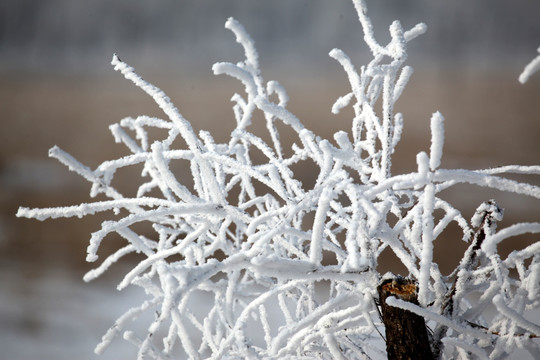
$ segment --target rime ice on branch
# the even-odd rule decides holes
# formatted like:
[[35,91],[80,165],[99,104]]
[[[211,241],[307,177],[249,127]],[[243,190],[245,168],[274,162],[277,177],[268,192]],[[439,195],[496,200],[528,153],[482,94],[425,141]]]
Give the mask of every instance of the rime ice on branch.
[[[539,55],[528,64],[526,66],[523,71],[520,75],[519,77],[519,81],[523,84],[527,82],[531,75],[540,69],[540,55]],[[540,52],[540,46],[537,50],[539,54]]]
[[[404,117],[393,109],[413,71],[405,65],[407,43],[427,30],[423,23],[406,32],[396,20],[390,27],[391,41],[384,46],[376,40],[363,0],[353,2],[374,60],[358,69],[344,52],[336,48],[329,53],[345,70],[352,90],[335,101],[333,114],[350,105],[354,112],[350,130],[334,133],[335,144],[316,135],[286,108],[288,96],[278,81],[263,81],[253,40],[239,23],[232,18],[225,23],[245,52],[246,59],[238,63],[216,63],[213,73],[231,76],[243,82],[245,93],[231,96],[236,124],[228,143],[216,143],[209,132],[195,133],[191,125],[160,89],[142,79],[132,68],[114,55],[112,66],[149,95],[166,114],[166,119],[143,116],[125,119],[110,127],[116,142],[125,144],[131,155],[101,163],[94,171],[55,146],[49,154],[92,183],[90,196],[102,194],[110,199],[54,209],[19,209],[18,216],[40,219],[89,215],[111,210],[117,215],[91,235],[87,261],[97,261],[100,245],[109,233],[117,233],[126,241],[125,246],[107,257],[83,278],[89,282],[127,254],[137,253],[144,258],[117,285],[120,290],[130,285],[142,287],[149,299],[122,315],[105,335],[95,351],[101,353],[118,334],[139,347],[139,357],[166,358],[171,354],[194,358],[337,358],[357,359],[385,357],[385,347],[380,340],[383,332],[376,305],[377,287],[383,278],[376,270],[380,253],[389,248],[408,270],[407,274],[418,290],[417,304],[389,296],[384,304],[416,313],[432,326],[431,349],[443,358],[471,356],[497,358],[519,347],[538,354],[539,326],[529,321],[526,313],[539,308],[540,241],[512,253],[504,260],[497,254],[497,244],[515,235],[540,232],[540,223],[521,223],[497,231],[495,221],[503,214],[484,204],[470,223],[453,205],[437,196],[440,192],[456,184],[465,183],[540,198],[540,188],[505,178],[502,174],[540,174],[540,166],[509,166],[478,171],[440,169],[444,135],[444,118],[438,111],[431,119],[432,141],[429,151],[417,154],[418,171],[399,175],[391,174],[391,157],[400,138]],[[452,275],[444,276],[432,258],[438,236],[453,222],[460,226],[470,247]],[[141,182],[135,197],[125,196],[111,184],[117,169],[142,165]],[[304,189],[291,167],[309,160],[318,166],[314,188]],[[263,113],[270,143],[250,132],[255,112]],[[146,333],[136,333],[126,329],[143,313],[156,314]],[[171,163],[183,163],[194,179],[192,187],[179,182],[171,169]],[[289,127],[298,137],[289,151],[284,151],[277,125]],[[137,233],[138,223],[151,223],[154,235]],[[158,128],[166,134],[163,139],[151,142],[149,134]],[[265,163],[253,164],[253,153],[264,153]],[[499,310],[494,318],[484,313],[491,305]],[[331,265],[323,260],[327,256],[336,260]],[[200,298],[211,300],[201,305]]]

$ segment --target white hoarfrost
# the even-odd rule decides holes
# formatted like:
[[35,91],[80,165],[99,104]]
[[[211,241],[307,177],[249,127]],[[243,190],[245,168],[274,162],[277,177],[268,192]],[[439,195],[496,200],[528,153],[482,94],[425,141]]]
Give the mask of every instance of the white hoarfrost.
[[[89,215],[110,210],[114,213],[90,239],[87,261],[97,261],[100,244],[108,234],[118,233],[126,245],[108,256],[84,278],[86,282],[96,278],[126,254],[137,253],[144,258],[126,274],[117,287],[142,286],[148,299],[121,316],[104,336],[95,351],[100,354],[118,334],[138,346],[139,358],[167,358],[171,356],[219,359],[345,358],[360,359],[384,357],[383,328],[377,309],[377,287],[382,277],[376,270],[379,257],[385,248],[394,252],[419,286],[418,305],[390,297],[386,303],[417,313],[429,321],[431,345],[438,357],[450,359],[464,356],[499,359],[521,347],[538,357],[540,329],[525,314],[539,308],[540,242],[512,252],[505,260],[498,255],[497,244],[514,235],[540,232],[540,223],[522,223],[497,231],[496,224],[503,212],[493,201],[480,205],[471,223],[438,193],[454,185],[464,183],[540,198],[540,188],[501,177],[503,173],[540,174],[540,166],[511,166],[476,171],[440,169],[444,136],[443,117],[438,111],[431,119],[432,142],[428,153],[417,154],[418,171],[409,174],[391,175],[391,156],[400,137],[404,117],[393,109],[413,71],[405,65],[407,43],[427,30],[423,23],[406,32],[396,20],[390,27],[391,41],[385,46],[376,41],[363,0],[353,1],[374,60],[358,69],[341,49],[330,52],[346,72],[352,90],[338,99],[332,108],[333,114],[350,105],[354,112],[350,130],[335,133],[333,141],[318,137],[286,108],[288,96],[279,82],[263,80],[254,43],[241,24],[231,18],[225,23],[245,52],[246,59],[238,63],[216,63],[213,72],[230,76],[242,81],[246,93],[232,95],[236,125],[228,143],[217,143],[207,131],[197,133],[163,92],[137,75],[134,70],[115,55],[111,64],[118,71],[153,98],[168,118],[141,117],[127,118],[110,127],[116,141],[125,144],[132,154],[89,168],[55,146],[49,154],[92,183],[91,196],[104,196],[110,199],[60,208],[38,209],[20,208],[16,216],[40,219]],[[457,223],[470,246],[454,273],[444,276],[432,259],[437,238],[450,223]],[[142,166],[141,183],[135,196],[126,196],[110,184],[118,168]],[[306,190],[291,168],[308,160],[317,166],[315,186]],[[129,331],[130,323],[144,313],[155,314],[146,334]],[[169,164],[183,162],[194,180],[190,186],[179,182]],[[263,113],[269,142],[249,131],[253,122],[264,119],[254,113]],[[278,129],[285,127],[297,135],[295,144],[285,150]],[[157,128],[165,134],[162,140],[150,141]],[[153,232],[137,230],[140,223],[150,224]],[[263,154],[265,162],[253,162],[254,153]],[[493,317],[484,314],[489,307],[499,310]]]

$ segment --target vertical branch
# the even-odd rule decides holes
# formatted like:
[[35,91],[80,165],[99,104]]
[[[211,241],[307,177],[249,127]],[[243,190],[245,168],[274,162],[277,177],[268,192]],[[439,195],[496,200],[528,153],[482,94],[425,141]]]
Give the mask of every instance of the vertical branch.
[[444,118],[441,113],[437,111],[432,115],[431,122],[431,132],[432,134],[430,150],[430,159],[429,163],[431,171],[435,171],[440,165],[443,151],[444,139]]
[[394,72],[389,70],[389,73],[386,74],[384,78],[383,89],[383,103],[382,126],[382,133],[380,137],[382,150],[381,167],[381,180],[388,178],[392,175],[390,171],[391,165],[392,135],[393,129],[393,112],[394,104],[393,100],[394,86],[394,79],[395,75]]
[[[471,220],[473,227],[477,228],[476,232],[473,234],[472,241],[469,247],[465,252],[457,268],[457,273],[451,288],[447,293],[441,305],[440,313],[446,316],[454,317],[454,304],[459,297],[464,291],[466,281],[469,280],[469,274],[471,270],[478,266],[478,258],[481,251],[482,244],[485,239],[487,234],[493,232],[496,225],[496,221],[502,220],[503,211],[493,199],[480,205]],[[435,333],[433,339],[434,353],[437,357],[442,349],[441,339],[446,335],[447,327],[441,325]]]
[[472,225],[478,228],[474,234],[471,244],[464,254],[464,255],[458,266],[458,270],[453,284],[446,296],[441,308],[442,313],[452,314],[455,295],[464,291],[463,287],[467,279],[469,271],[475,268],[478,263],[478,258],[482,244],[486,237],[486,233],[490,233],[496,224],[496,221],[502,220],[502,216],[503,210],[496,204],[495,200],[491,200],[480,205],[472,219]]

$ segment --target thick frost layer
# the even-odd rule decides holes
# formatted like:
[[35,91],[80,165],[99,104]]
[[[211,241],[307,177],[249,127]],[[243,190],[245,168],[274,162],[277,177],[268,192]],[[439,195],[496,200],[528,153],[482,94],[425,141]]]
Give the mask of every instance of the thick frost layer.
[[[404,117],[393,109],[413,71],[405,65],[407,43],[427,30],[423,23],[406,32],[396,20],[390,27],[391,41],[385,46],[376,41],[364,2],[354,0],[366,41],[375,59],[358,70],[343,50],[335,49],[329,53],[345,70],[352,90],[335,101],[333,114],[350,105],[354,112],[350,131],[335,133],[334,142],[318,137],[285,107],[289,97],[277,81],[263,81],[253,40],[239,23],[231,18],[225,23],[245,50],[245,62],[214,64],[213,73],[229,75],[243,82],[246,93],[232,96],[236,125],[228,143],[216,143],[209,132],[195,133],[191,125],[161,90],[140,78],[131,67],[114,55],[112,66],[153,98],[168,119],[146,117],[128,118],[110,127],[116,141],[125,144],[132,154],[104,162],[94,171],[55,146],[49,154],[92,183],[91,196],[105,195],[109,200],[52,209],[20,209],[17,215],[39,219],[90,215],[112,209],[116,215],[91,236],[87,261],[98,261],[98,249],[108,234],[118,233],[127,243],[84,277],[86,281],[96,278],[122,257],[135,252],[144,257],[120,282],[118,290],[131,285],[143,287],[149,299],[120,316],[95,350],[100,354],[118,334],[139,347],[139,357],[166,358],[171,354],[192,358],[336,358],[359,359],[384,356],[379,317],[375,303],[380,276],[376,270],[380,253],[389,248],[419,283],[418,306],[389,297],[388,304],[415,312],[426,318],[433,327],[432,347],[443,359],[470,356],[498,358],[520,346],[538,355],[538,326],[526,319],[525,312],[538,308],[540,301],[538,287],[540,267],[539,242],[513,252],[504,261],[497,253],[497,244],[514,235],[540,232],[540,223],[519,224],[497,231],[495,224],[502,218],[502,211],[493,201],[480,205],[471,223],[438,193],[456,184],[468,183],[540,198],[540,188],[500,177],[503,173],[538,174],[540,167],[513,166],[477,171],[440,169],[444,137],[444,118],[438,111],[431,118],[432,142],[428,153],[417,154],[418,170],[409,174],[391,175],[391,158],[401,134]],[[434,242],[451,223],[458,224],[470,246],[451,276],[444,276],[433,261]],[[117,169],[142,165],[142,183],[134,197],[125,196],[111,184]],[[308,160],[317,165],[316,182],[312,189],[305,189],[291,168]],[[156,314],[145,335],[126,330],[143,313]],[[256,112],[264,114],[269,143],[249,131]],[[193,185],[180,184],[171,168],[181,162],[193,177]],[[277,129],[286,126],[298,137],[291,149],[284,149]],[[489,306],[500,309],[494,318],[483,316]],[[160,140],[149,142],[157,129],[166,135]],[[138,230],[141,223],[150,224],[154,233]],[[253,154],[263,154],[265,161],[254,165]],[[202,298],[208,299],[207,305],[192,306]]]

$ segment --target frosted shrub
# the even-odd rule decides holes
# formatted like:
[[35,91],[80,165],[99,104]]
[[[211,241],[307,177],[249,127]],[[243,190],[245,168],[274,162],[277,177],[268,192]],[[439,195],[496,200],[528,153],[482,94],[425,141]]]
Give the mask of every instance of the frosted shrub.
[[[93,171],[56,146],[49,154],[92,183],[90,196],[105,195],[109,200],[51,209],[19,208],[18,216],[40,219],[89,215],[112,210],[116,216],[91,235],[87,261],[97,261],[100,244],[108,234],[118,233],[126,245],[108,256],[83,279],[94,280],[125,255],[136,252],[144,257],[118,284],[119,291],[131,285],[143,288],[148,299],[119,317],[95,350],[99,354],[120,334],[139,348],[139,358],[165,358],[176,356],[194,358],[299,358],[350,359],[382,358],[386,356],[377,289],[382,281],[396,278],[376,272],[380,254],[388,247],[407,269],[415,301],[406,301],[390,295],[384,304],[420,315],[429,325],[429,341],[434,358],[501,358],[521,347],[538,356],[540,328],[524,315],[539,308],[540,241],[513,252],[504,259],[496,252],[499,243],[515,235],[540,232],[540,223],[520,223],[498,230],[496,225],[504,213],[493,200],[480,205],[470,222],[454,206],[437,195],[455,184],[465,183],[540,198],[540,187],[504,178],[502,174],[540,174],[540,166],[510,166],[476,171],[440,169],[444,135],[444,117],[438,112],[431,117],[431,148],[417,155],[417,172],[392,176],[390,159],[400,138],[404,117],[393,109],[413,71],[406,65],[406,44],[427,30],[423,23],[405,32],[397,20],[390,27],[391,40],[386,46],[376,42],[363,0],[353,1],[374,60],[357,70],[345,52],[335,48],[329,53],[345,70],[352,90],[335,101],[332,114],[350,105],[355,111],[350,130],[335,132],[333,141],[318,137],[287,109],[287,92],[277,81],[263,81],[253,41],[242,26],[232,18],[225,22],[245,51],[245,60],[239,63],[216,63],[212,71],[241,80],[246,92],[232,97],[236,126],[227,143],[216,143],[208,131],[196,132],[161,90],[145,81],[115,55],[111,65],[154,99],[168,119],[143,116],[125,119],[110,127],[116,141],[125,144],[132,154],[102,163]],[[451,275],[443,275],[432,257],[437,238],[452,223],[458,224],[469,247]],[[134,198],[123,195],[110,184],[118,168],[143,166],[141,183]],[[314,188],[305,188],[291,168],[307,160],[317,165]],[[146,312],[155,317],[144,334],[127,330],[131,322]],[[192,185],[181,184],[169,164],[184,162],[193,179]],[[288,127],[297,137],[291,148],[283,147],[278,128]],[[253,121],[265,120],[269,142],[249,131]],[[150,224],[154,234],[137,232],[140,222]],[[167,134],[162,140],[150,141],[157,128]],[[265,160],[255,164],[253,155],[263,153]],[[486,316],[486,308],[497,309],[495,316]]]

